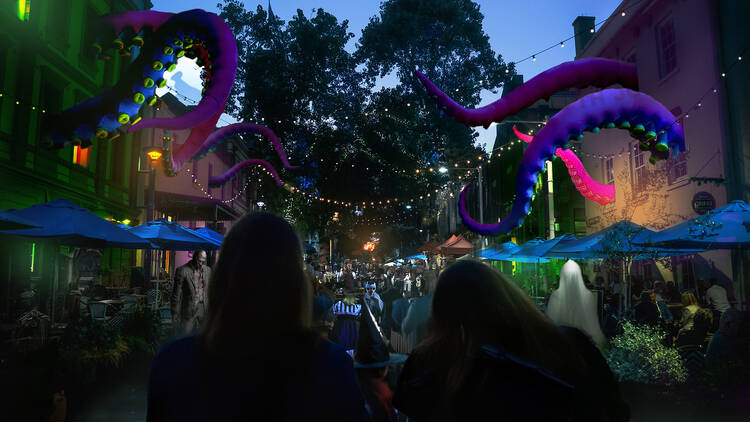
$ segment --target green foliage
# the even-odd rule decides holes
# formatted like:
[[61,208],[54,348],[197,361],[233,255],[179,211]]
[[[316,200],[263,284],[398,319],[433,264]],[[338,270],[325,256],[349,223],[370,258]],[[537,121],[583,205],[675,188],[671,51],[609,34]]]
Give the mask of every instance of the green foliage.
[[131,350],[138,350],[148,353],[154,353],[160,336],[160,323],[159,319],[155,313],[149,309],[138,309],[126,317],[121,328],[120,332]]
[[636,325],[626,320],[622,325],[623,332],[612,340],[607,362],[620,381],[629,381],[647,384],[672,385],[684,383],[688,375],[677,350],[673,348],[667,347],[663,344],[666,334],[657,327],[646,325]]
[[96,377],[97,371],[106,368],[119,367],[130,352],[129,346],[118,332],[112,330],[105,324],[97,321],[90,324],[79,323],[75,324],[71,323],[68,327],[60,350],[61,361],[72,377],[79,379],[84,383],[93,381]]
[[[468,106],[477,105],[481,89],[496,89],[515,72],[508,73],[500,55],[495,55],[482,28],[482,16],[476,3],[465,0],[390,0],[383,3],[380,12],[366,27],[353,54],[345,48],[354,36],[349,30],[348,23],[321,9],[314,9],[308,17],[300,10],[286,22],[261,6],[248,11],[240,0],[225,0],[219,6],[221,16],[233,30],[238,42],[239,60],[236,82],[226,109],[239,119],[263,122],[281,138],[292,163],[301,166],[292,172],[283,170],[281,178],[311,194],[354,202],[415,197],[443,186],[445,180],[436,172],[414,173],[415,166],[430,166],[476,156],[480,149],[474,145],[475,133],[441,114],[411,73],[417,66],[438,84],[456,95],[457,100]],[[343,238],[350,237],[362,223],[344,218],[334,228],[328,225],[333,210],[330,205],[308,200],[271,186],[257,191],[268,206],[293,221],[300,230],[326,232]],[[279,164],[269,144],[255,137],[247,137],[253,155]],[[397,86],[373,92],[377,77],[396,72]],[[415,210],[430,215],[430,203],[426,201]],[[367,216],[377,218],[381,212],[368,206]]]

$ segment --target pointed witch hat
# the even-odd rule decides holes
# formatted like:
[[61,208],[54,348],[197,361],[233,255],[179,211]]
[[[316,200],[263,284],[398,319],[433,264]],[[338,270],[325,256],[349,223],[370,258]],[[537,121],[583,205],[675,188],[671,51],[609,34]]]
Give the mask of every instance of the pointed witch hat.
[[360,329],[357,347],[354,353],[354,368],[378,368],[393,365],[399,365],[406,361],[408,356],[404,354],[389,353],[385,339],[369,308],[366,303],[363,304],[360,316]]

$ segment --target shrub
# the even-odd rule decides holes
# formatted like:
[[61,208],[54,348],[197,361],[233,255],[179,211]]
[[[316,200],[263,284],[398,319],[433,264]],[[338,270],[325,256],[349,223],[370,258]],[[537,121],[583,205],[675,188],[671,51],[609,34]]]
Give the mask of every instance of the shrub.
[[121,333],[132,350],[139,350],[148,353],[154,353],[159,340],[160,330],[160,321],[156,314],[149,309],[138,309],[127,316],[123,322]]
[[618,377],[620,381],[630,381],[647,384],[670,385],[684,383],[687,378],[687,371],[683,364],[678,351],[663,344],[666,334],[660,328],[647,325],[636,325],[626,320],[622,325],[623,333],[613,338],[607,361],[611,369]]

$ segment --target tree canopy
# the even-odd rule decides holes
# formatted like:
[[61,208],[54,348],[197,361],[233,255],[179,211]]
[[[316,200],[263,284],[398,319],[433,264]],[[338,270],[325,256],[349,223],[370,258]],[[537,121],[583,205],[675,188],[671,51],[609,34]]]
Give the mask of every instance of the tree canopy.
[[[349,23],[322,9],[314,9],[309,17],[300,10],[286,22],[260,5],[248,11],[240,0],[224,0],[219,6],[221,14],[235,33],[239,54],[237,78],[227,109],[238,119],[266,124],[281,138],[292,163],[301,166],[296,170],[282,172],[282,178],[291,185],[312,194],[357,203],[418,196],[445,186],[449,178],[436,172],[417,172],[413,169],[425,168],[477,155],[481,150],[475,143],[475,132],[442,115],[412,73],[418,68],[462,103],[471,106],[478,104],[481,89],[496,90],[510,76],[500,55],[494,53],[482,28],[483,17],[477,4],[469,0],[387,0],[362,31],[352,52],[350,42],[355,36],[349,29]],[[403,209],[377,210],[369,207],[356,213],[351,209],[331,207],[270,186],[261,189],[265,202],[274,209],[294,218],[300,229],[336,236],[353,232],[356,225],[378,226],[371,221],[398,216],[405,227],[418,227],[431,204],[427,201],[406,214]],[[248,141],[256,153],[272,159],[273,153],[266,143],[249,136]],[[333,213],[339,211],[338,223],[331,224]],[[394,75],[398,82],[386,84]]]

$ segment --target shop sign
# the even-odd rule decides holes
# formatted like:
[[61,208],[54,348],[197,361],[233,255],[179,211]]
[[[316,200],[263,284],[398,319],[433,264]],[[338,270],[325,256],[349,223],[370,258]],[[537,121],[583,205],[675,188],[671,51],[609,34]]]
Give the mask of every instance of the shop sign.
[[715,208],[716,204],[715,199],[710,193],[701,191],[697,193],[693,196],[692,203],[692,209],[698,214],[702,215]]

